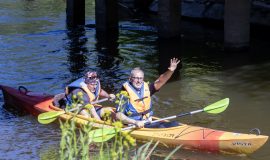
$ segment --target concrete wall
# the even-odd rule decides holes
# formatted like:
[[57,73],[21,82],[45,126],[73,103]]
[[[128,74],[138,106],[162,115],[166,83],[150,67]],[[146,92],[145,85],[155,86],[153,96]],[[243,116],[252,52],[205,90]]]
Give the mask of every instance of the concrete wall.
[[[182,13],[181,11],[182,16],[188,17],[199,18],[205,18],[210,19],[223,20],[224,14],[224,0],[182,0]],[[267,3],[261,0],[252,0],[251,3],[250,21],[253,23],[265,25],[269,25],[270,27],[270,3]],[[150,7],[151,11],[157,12],[158,7],[156,2],[154,2]]]

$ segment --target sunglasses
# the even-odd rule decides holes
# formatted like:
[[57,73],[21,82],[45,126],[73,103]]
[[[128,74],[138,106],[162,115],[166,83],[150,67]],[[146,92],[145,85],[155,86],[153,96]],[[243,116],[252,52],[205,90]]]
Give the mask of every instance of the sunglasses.
[[93,85],[97,84],[98,78],[99,77],[89,77],[84,80],[86,84],[90,84]]
[[90,76],[92,77],[88,77],[85,79],[94,80],[99,79],[99,77],[97,76]]
[[144,77],[131,77],[132,79],[140,81],[144,79]]

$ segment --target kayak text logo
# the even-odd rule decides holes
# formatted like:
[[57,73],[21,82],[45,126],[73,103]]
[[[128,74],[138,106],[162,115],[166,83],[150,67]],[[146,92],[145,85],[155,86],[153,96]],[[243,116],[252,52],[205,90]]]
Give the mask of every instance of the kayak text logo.
[[232,145],[237,146],[250,146],[253,145],[249,142],[233,142]]

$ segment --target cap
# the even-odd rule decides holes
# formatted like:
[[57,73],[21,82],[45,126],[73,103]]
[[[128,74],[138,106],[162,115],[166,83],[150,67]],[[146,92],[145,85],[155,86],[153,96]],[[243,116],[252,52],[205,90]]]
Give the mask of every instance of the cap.
[[84,78],[84,82],[87,84],[96,84],[99,79],[97,75],[97,72],[92,71],[88,71],[85,75]]

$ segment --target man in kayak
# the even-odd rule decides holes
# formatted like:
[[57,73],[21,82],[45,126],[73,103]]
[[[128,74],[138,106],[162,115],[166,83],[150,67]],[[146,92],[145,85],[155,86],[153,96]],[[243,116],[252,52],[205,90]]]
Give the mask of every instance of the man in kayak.
[[[73,82],[66,87],[66,102],[70,105],[76,101],[76,97],[78,97],[78,95],[81,95],[83,102],[82,106],[84,106],[91,103],[92,102],[97,101],[100,96],[103,97],[108,98],[111,100],[115,99],[115,95],[113,94],[109,94],[104,90],[101,87],[101,85],[97,74],[98,73],[90,71],[86,73],[84,77],[77,80]],[[95,105],[95,107],[91,107],[86,109],[82,109],[80,113],[81,114],[87,117],[92,117],[98,120],[102,119],[100,117],[106,113],[111,112],[109,113],[113,113],[113,110],[109,107],[103,107],[99,105]]]
[[[119,105],[117,109],[117,119],[121,120],[124,124],[133,124],[140,128],[144,127],[145,123],[146,121],[151,122],[151,116],[153,115],[151,97],[155,92],[159,91],[162,86],[170,79],[180,61],[176,58],[174,58],[170,60],[170,65],[167,71],[161,75],[159,77],[155,82],[148,85],[148,83],[144,82],[144,72],[139,68],[135,68],[132,70],[128,81],[123,84],[122,90],[126,91],[128,94],[129,99],[128,97],[127,103],[121,106]],[[146,125],[145,127],[150,128],[154,128],[158,127],[159,128],[168,127],[165,123],[163,124],[159,123],[161,124],[154,124]]]

